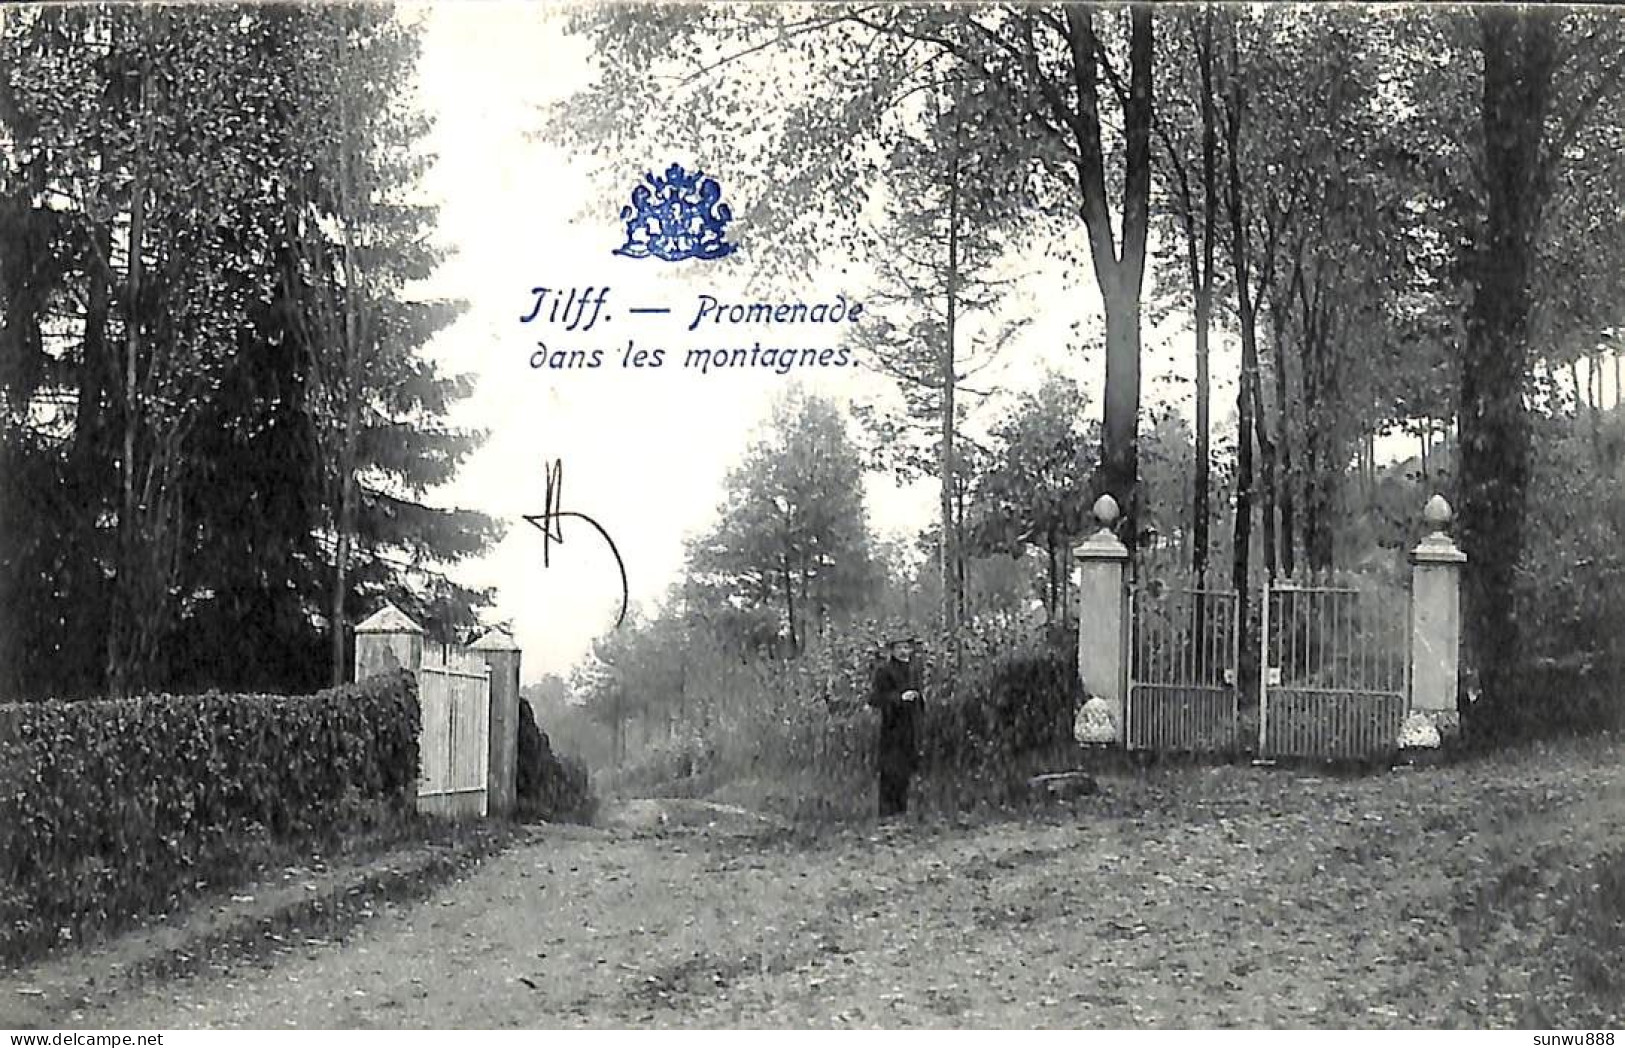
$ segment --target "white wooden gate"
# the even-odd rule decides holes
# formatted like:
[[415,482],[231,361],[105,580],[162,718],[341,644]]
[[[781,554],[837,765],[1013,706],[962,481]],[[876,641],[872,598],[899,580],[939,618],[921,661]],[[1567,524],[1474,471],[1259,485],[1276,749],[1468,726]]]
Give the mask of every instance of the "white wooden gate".
[[476,659],[447,651],[439,664],[428,661],[428,652],[418,675],[421,716],[419,800],[421,808],[428,798],[442,798],[427,805],[432,808],[449,807],[483,816],[488,814],[489,706],[489,669]]

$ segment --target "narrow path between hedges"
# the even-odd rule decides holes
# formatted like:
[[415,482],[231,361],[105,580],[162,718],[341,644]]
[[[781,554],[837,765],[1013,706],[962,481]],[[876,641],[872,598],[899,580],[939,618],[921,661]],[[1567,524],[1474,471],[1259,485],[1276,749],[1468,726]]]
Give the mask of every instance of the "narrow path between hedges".
[[1103,781],[1103,794],[1068,807],[990,821],[871,826],[803,838],[780,830],[667,826],[663,831],[548,827],[417,905],[378,912],[340,943],[312,942],[266,962],[119,990],[116,985],[55,1017],[62,1026],[134,1028],[717,1026],[1395,1027],[1564,1025],[1579,994],[1603,992],[1570,974],[1566,898],[1599,882],[1594,862],[1625,853],[1625,746],[1596,743],[1459,766],[1341,780],[1253,768],[1171,769]]

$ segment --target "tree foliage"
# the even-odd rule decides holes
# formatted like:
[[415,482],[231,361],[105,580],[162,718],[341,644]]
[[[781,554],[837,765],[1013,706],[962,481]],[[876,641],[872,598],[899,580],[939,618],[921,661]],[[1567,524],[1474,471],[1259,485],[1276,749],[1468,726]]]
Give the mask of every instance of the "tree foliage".
[[[1132,7],[1122,14],[1083,8],[830,6],[822,8],[720,6],[701,10],[634,6],[592,10],[575,19],[575,31],[591,36],[604,61],[597,82],[556,109],[551,134],[619,153],[662,148],[705,156],[708,164],[728,171],[746,205],[741,215],[763,240],[755,256],[760,277],[796,273],[851,232],[877,182],[885,182],[885,156],[915,115],[911,102],[949,79],[968,79],[1003,129],[1004,147],[1025,161],[1040,199],[1037,211],[1080,231],[1089,245],[1093,278],[1105,303],[1107,357],[1100,486],[1112,488],[1133,517],[1136,425],[1139,406],[1140,302],[1148,237],[1154,20],[1148,8]],[[770,125],[745,126],[743,115],[768,86],[783,102]]]
[[[1588,9],[1185,8],[984,5],[964,8],[611,8],[583,14],[575,22],[608,56],[600,81],[571,101],[555,131],[608,144],[610,156],[659,142],[697,151],[739,171],[753,224],[792,260],[764,259],[773,276],[792,271],[863,226],[858,217],[878,199],[920,199],[922,229],[941,217],[930,198],[906,189],[952,161],[955,123],[920,119],[948,84],[971,91],[1026,182],[1018,228],[1077,231],[1089,259],[1075,259],[1069,291],[1090,279],[1102,297],[1106,368],[1097,484],[1124,502],[1130,538],[1138,538],[1140,451],[1147,430],[1139,394],[1141,314],[1192,308],[1199,345],[1192,490],[1181,490],[1191,522],[1169,528],[1166,507],[1145,507],[1163,534],[1191,545],[1193,566],[1205,565],[1209,510],[1228,519],[1232,584],[1246,591],[1263,576],[1366,560],[1376,532],[1355,524],[1362,513],[1387,512],[1377,448],[1395,432],[1420,437],[1427,480],[1457,496],[1470,564],[1466,605],[1471,651],[1491,700],[1481,719],[1508,724],[1517,689],[1505,670],[1524,655],[1512,616],[1533,445],[1530,411],[1589,401],[1594,458],[1603,468],[1602,359],[1621,326],[1618,279],[1622,54],[1618,20]],[[942,330],[922,323],[943,290],[936,280],[915,280],[920,289],[875,331],[874,356],[900,344],[940,383]],[[1235,340],[1239,366],[1228,455],[1210,451],[1210,324]],[[795,81],[783,104],[748,128],[738,115],[778,75]],[[1145,262],[1157,252],[1159,292],[1141,301]],[[940,542],[951,541],[953,492],[945,485]],[[928,387],[914,393],[915,411],[942,406]],[[923,448],[902,446],[907,466],[926,467]],[[1209,495],[1210,467],[1228,498]]]
[[[0,31],[0,236],[32,250],[0,254],[0,379],[6,478],[0,584],[17,625],[2,632],[8,694],[126,692],[168,683],[301,687],[315,682],[311,661],[321,630],[341,631],[343,615],[318,613],[343,534],[353,533],[358,562],[341,604],[389,590],[416,608],[450,598],[443,610],[465,622],[483,598],[439,579],[435,564],[469,554],[495,538],[489,519],[429,508],[423,493],[446,478],[478,438],[440,422],[468,383],[439,374],[416,350],[456,315],[452,306],[414,301],[403,282],[428,274],[436,260],[421,247],[430,211],[397,208],[394,239],[366,239],[367,269],[392,275],[369,290],[381,366],[348,380],[353,419],[324,379],[333,344],[304,320],[303,295],[345,296],[346,283],[333,267],[298,267],[315,225],[330,233],[337,203],[319,188],[341,182],[347,162],[379,172],[373,188],[385,204],[413,191],[422,124],[400,94],[415,61],[414,34],[386,7],[80,5],[9,11]],[[334,528],[341,466],[329,452],[336,431],[355,442],[352,526]],[[356,118],[348,152],[331,150],[348,110]]]
[[727,477],[718,524],[691,544],[689,552],[690,601],[772,624],[772,641],[794,652],[812,632],[821,632],[827,623],[863,605],[878,581],[863,502],[860,457],[847,433],[843,416],[831,402],[793,392],[777,401],[765,433],[749,447],[741,464]]
[[1034,394],[1025,395],[993,430],[995,447],[989,467],[978,480],[974,500],[976,519],[974,534],[981,549],[1003,549],[1015,554],[1029,546],[1041,551],[1047,565],[1044,605],[1051,624],[1064,622],[1071,539],[1083,532],[1089,506],[1095,451],[1095,425],[1085,422],[1087,399],[1075,383],[1052,373]]

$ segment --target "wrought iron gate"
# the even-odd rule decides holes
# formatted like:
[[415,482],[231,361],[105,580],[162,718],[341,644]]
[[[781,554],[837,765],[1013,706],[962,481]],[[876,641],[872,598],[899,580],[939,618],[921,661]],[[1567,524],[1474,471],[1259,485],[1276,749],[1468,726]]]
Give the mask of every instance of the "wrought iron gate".
[[1128,748],[1175,752],[1226,752],[1240,747],[1238,708],[1239,603],[1235,592],[1152,579],[1131,587],[1129,599],[1129,668],[1126,698],[1125,744]]
[[[1239,601],[1234,590],[1200,587],[1191,580],[1148,579],[1130,587],[1125,739],[1127,748],[1168,752],[1227,752],[1256,741],[1258,756],[1360,759],[1391,753],[1409,709],[1409,596],[1404,586],[1356,576],[1271,581],[1261,586],[1256,625],[1256,691],[1241,679]],[[1242,690],[1258,697],[1256,737],[1242,738]]]
[[1368,758],[1392,751],[1409,707],[1409,600],[1404,588],[1354,577],[1298,582],[1277,580],[1266,585],[1261,610],[1260,649],[1263,678],[1259,714],[1259,755],[1265,757]]

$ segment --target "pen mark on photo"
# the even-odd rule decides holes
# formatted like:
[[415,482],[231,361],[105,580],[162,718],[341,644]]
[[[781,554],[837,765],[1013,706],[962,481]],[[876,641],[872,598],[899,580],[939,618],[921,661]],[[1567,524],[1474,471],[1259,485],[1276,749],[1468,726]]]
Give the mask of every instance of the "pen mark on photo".
[[551,547],[555,542],[562,546],[564,542],[562,522],[565,518],[574,518],[591,525],[604,540],[615,560],[621,583],[621,607],[615,625],[618,629],[624,621],[629,607],[629,586],[624,562],[614,541],[605,528],[590,516],[579,512],[562,510],[562,488],[563,470],[562,459],[555,459],[546,469],[544,508],[542,514],[524,514],[523,519],[543,532],[543,568],[550,567]]

